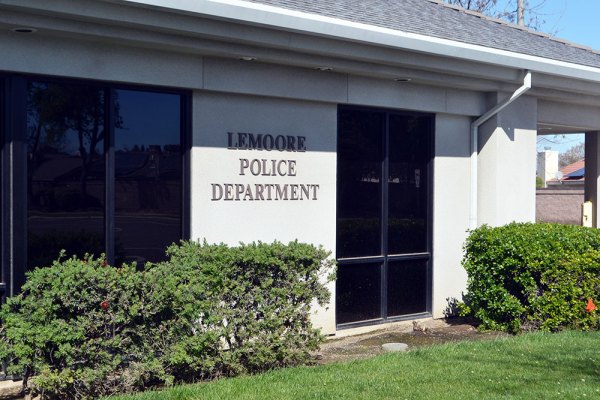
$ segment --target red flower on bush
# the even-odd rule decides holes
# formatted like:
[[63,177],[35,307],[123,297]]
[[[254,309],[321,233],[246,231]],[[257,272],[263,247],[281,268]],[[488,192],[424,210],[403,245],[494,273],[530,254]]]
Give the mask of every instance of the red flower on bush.
[[589,298],[585,310],[590,313],[597,309],[597,306],[596,306],[591,298]]
[[109,307],[109,302],[106,300],[105,300],[100,303],[100,307],[104,310],[107,310]]
[[101,266],[104,267],[108,266],[108,264],[106,260],[104,260],[101,262]]

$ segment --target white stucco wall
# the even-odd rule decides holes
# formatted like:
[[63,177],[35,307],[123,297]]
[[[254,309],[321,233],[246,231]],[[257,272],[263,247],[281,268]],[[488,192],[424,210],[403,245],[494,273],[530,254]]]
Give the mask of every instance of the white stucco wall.
[[[500,226],[514,221],[519,222],[535,222],[535,183],[536,161],[537,123],[537,99],[524,95],[480,127],[479,134],[478,181],[478,225],[487,224],[493,226]],[[507,94],[497,94],[497,100],[504,98]]]
[[456,114],[476,116],[482,113],[485,106],[484,102],[485,96],[479,92],[423,85],[410,82],[396,82],[392,80],[380,79],[348,75],[347,89],[348,95],[347,104],[364,105],[397,109],[411,110],[423,112]]
[[461,293],[465,290],[467,275],[461,264],[463,254],[462,249],[469,225],[470,162],[469,158],[470,152],[469,134],[471,118],[439,113],[436,117],[433,197],[434,195],[433,229],[433,290],[432,313],[435,318],[442,318],[446,314],[447,308],[453,300],[462,300]]
[[[460,265],[469,212],[469,126],[471,117],[482,114],[487,109],[482,92],[405,82],[334,72],[323,72],[299,66],[288,66],[212,57],[164,48],[155,48],[47,35],[17,36],[0,31],[0,52],[11,56],[0,58],[0,70],[127,83],[189,89],[193,91],[193,140],[191,154],[191,238],[235,245],[239,242],[279,240],[285,242],[295,239],[321,245],[334,252],[336,233],[336,145],[338,104],[350,104],[436,113],[434,179],[432,310],[434,317],[442,317],[449,299],[459,298],[467,279]],[[533,221],[535,217],[535,157],[537,101],[526,96],[482,127],[479,175],[479,222],[498,225],[512,221]],[[212,201],[211,185],[224,183],[263,184],[319,184],[318,200],[284,201]],[[306,137],[307,152],[288,152],[227,149],[227,132],[237,132]],[[296,161],[296,176],[240,176],[240,158],[288,159]],[[318,309],[314,321],[328,333],[335,332],[335,284],[331,283],[332,301],[328,309]]]
[[[191,238],[215,243],[221,242],[233,245],[243,242],[261,241],[270,242],[277,240],[285,243],[295,240],[322,245],[335,256],[336,218],[336,144],[337,106],[333,104],[315,103],[249,96],[227,95],[203,92],[196,92],[194,96],[193,117],[194,123],[191,168]],[[214,200],[211,184],[250,184],[253,189],[255,184],[303,184],[318,185],[316,201],[311,193],[310,199],[298,200],[242,200]],[[259,134],[305,136],[306,152],[252,150],[228,150],[228,132],[239,132]],[[241,159],[258,159],[275,160],[295,160],[295,176],[253,176],[247,168],[241,176]],[[335,332],[335,285],[331,282],[332,301],[327,309],[318,309],[313,321],[327,333]]]
[[537,153],[536,171],[536,175],[542,178],[544,183],[544,187],[546,187],[546,182],[556,177],[556,173],[558,172],[559,168],[559,163],[558,156],[559,152],[555,150],[545,150]]
[[26,73],[51,75],[55,76],[152,85],[160,85],[181,88],[201,88],[203,79],[203,60],[201,56],[191,54],[171,53],[164,50],[132,47],[110,43],[87,41],[65,37],[58,38],[41,34],[27,35],[16,35],[9,32],[0,32],[0,54],[11,55],[0,59],[0,70]]

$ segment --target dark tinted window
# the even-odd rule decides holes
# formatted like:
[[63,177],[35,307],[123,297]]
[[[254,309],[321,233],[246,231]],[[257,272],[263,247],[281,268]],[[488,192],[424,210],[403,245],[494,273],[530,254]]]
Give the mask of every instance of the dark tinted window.
[[395,316],[425,312],[426,308],[427,278],[427,261],[419,260],[388,262],[388,316]]
[[[5,130],[6,123],[5,112],[6,105],[5,100],[5,82],[4,77],[0,75],[0,178],[0,209],[4,210],[4,187],[3,181],[5,176],[4,164]],[[10,281],[11,277],[6,275],[3,266],[4,265],[3,258],[3,253],[5,246],[0,246],[0,282],[5,283]],[[4,211],[0,215],[0,243],[4,243],[2,241],[4,233]],[[0,290],[0,302],[4,303],[4,297],[7,293],[3,290]]]
[[178,242],[181,236],[182,186],[182,154],[181,150],[180,95],[124,90],[117,90],[116,95],[118,114],[115,130],[115,250],[118,261],[158,261],[164,258],[166,247],[174,242]]
[[353,264],[340,266],[337,272],[336,302],[337,324],[381,318],[381,264],[377,263],[370,263],[368,264]]
[[[165,247],[182,238],[182,196],[181,95],[145,91],[109,90],[108,86],[31,80],[27,85],[25,146],[27,155],[16,159],[16,167],[26,170],[27,191],[27,255],[29,267],[49,265],[63,248],[68,256],[105,253],[114,254],[115,262],[132,261],[158,261],[164,258]],[[107,129],[109,117],[116,122]],[[115,227],[108,232],[104,231],[106,226]],[[114,115],[107,115],[107,110],[114,110]]]
[[427,234],[426,219],[428,208],[427,198],[428,194],[429,130],[429,118],[423,117],[399,115],[391,115],[389,121],[389,167],[388,190],[388,254],[396,254],[422,252],[427,251]]
[[83,256],[86,252],[98,255],[105,251],[104,234],[104,201],[105,179],[104,149],[105,131],[104,120],[105,100],[103,90],[92,86],[33,82],[28,84],[27,111],[27,140],[28,234],[28,265],[32,267],[49,265],[62,248],[69,254]]
[[365,111],[343,110],[339,114],[337,168],[338,223],[337,228],[337,258],[345,258],[358,256],[381,255],[381,198],[382,176],[383,144],[382,132],[385,126],[385,114],[381,113]]
[[427,280],[429,264],[428,227],[431,148],[433,118],[422,114],[340,107],[338,118],[337,221],[337,256],[339,265],[336,290],[337,324],[357,323],[375,319],[385,319],[427,311]]

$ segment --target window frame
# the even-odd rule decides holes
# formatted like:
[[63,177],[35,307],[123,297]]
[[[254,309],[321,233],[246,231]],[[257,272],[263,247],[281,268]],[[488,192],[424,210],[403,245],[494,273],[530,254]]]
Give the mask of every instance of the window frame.
[[[347,265],[355,265],[379,263],[381,280],[380,307],[380,317],[367,320],[338,323],[338,314],[336,306],[336,326],[339,330],[431,316],[432,307],[433,229],[434,210],[433,195],[433,167],[435,156],[435,114],[403,110],[350,105],[338,105],[337,120],[337,134],[339,147],[340,124],[342,113],[347,111],[378,112],[384,114],[384,131],[379,133],[383,135],[383,156],[381,164],[382,173],[381,198],[380,234],[381,254],[373,256],[337,257],[339,217],[340,198],[336,197],[336,259],[339,269]],[[428,117],[427,133],[429,137],[427,149],[427,172],[426,191],[427,201],[425,213],[426,239],[426,251],[422,252],[395,254],[388,254],[389,224],[389,207],[390,131],[389,122],[392,115],[419,117]],[[425,311],[420,313],[392,316],[388,316],[388,285],[389,263],[394,262],[410,261],[412,260],[422,260],[426,262],[426,278]],[[339,170],[337,170],[336,187],[339,187]],[[336,299],[338,294],[336,289]]]
[[4,289],[3,296],[12,296],[18,293],[25,279],[25,271],[29,268],[27,264],[27,127],[27,84],[31,81],[60,84],[80,84],[104,90],[104,102],[105,110],[104,123],[107,128],[107,136],[104,141],[105,175],[104,235],[107,260],[111,265],[114,261],[114,222],[115,214],[114,193],[115,131],[114,120],[115,98],[114,94],[116,90],[132,90],[150,93],[161,93],[178,95],[180,99],[180,133],[181,171],[180,236],[182,240],[190,238],[190,209],[191,203],[190,158],[192,139],[192,92],[188,90],[168,88],[158,86],[50,76],[30,74],[4,73],[0,72],[0,106],[0,137],[2,148],[0,159],[3,174],[0,179],[2,210],[0,226],[2,232],[0,257],[2,276],[0,290]]

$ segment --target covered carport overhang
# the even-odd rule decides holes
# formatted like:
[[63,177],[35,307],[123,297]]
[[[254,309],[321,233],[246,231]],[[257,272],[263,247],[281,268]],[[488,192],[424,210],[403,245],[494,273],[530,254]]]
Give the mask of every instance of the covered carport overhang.
[[578,133],[585,133],[585,172],[584,201],[592,203],[592,227],[600,228],[599,214],[600,209],[600,107],[588,104],[559,102],[546,100],[538,102],[539,112],[538,135],[556,135]]

